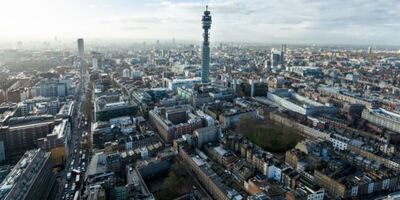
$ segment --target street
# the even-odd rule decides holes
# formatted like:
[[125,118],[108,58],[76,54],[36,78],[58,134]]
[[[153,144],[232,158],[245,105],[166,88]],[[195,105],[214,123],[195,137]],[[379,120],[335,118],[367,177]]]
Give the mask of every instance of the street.
[[73,114],[71,120],[71,135],[68,147],[67,154],[65,162],[65,167],[60,173],[60,187],[58,196],[59,197],[55,199],[69,200],[78,199],[83,185],[84,180],[84,176],[88,162],[89,157],[88,153],[81,149],[81,143],[83,135],[88,134],[88,124],[87,117],[83,114],[82,105],[82,100],[84,97],[85,93],[81,94],[80,86],[75,97],[76,101],[75,102]]

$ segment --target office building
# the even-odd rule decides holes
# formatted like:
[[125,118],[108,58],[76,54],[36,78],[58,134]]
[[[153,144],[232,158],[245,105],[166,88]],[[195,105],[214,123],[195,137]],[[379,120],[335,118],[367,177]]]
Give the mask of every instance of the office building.
[[391,112],[381,108],[377,109],[369,109],[367,108],[363,110],[362,114],[362,118],[371,122],[375,124],[395,132],[400,133],[400,115],[393,112]]
[[170,90],[175,91],[179,88],[192,88],[197,84],[201,83],[202,81],[202,79],[198,77],[194,77],[196,78],[179,79],[177,78],[171,79],[165,78],[164,81],[166,85],[166,87]]
[[52,171],[52,164],[50,156],[50,153],[43,151],[39,149],[34,149],[36,150],[27,151],[22,157],[3,181],[0,185],[0,199],[7,200],[28,200],[47,199],[52,189],[52,187],[55,181],[55,177]]
[[331,113],[336,111],[335,107],[330,104],[322,104],[306,97],[298,94],[291,90],[285,89],[275,89],[268,92],[267,96],[268,100],[269,100],[283,108],[291,111],[297,113],[304,115],[311,115],[319,113]]
[[161,108],[156,108],[150,111],[149,112],[149,117],[151,121],[157,129],[165,141],[169,141],[170,142],[174,139],[180,138],[183,135],[188,134],[192,134],[194,130],[203,127],[203,118],[197,114],[193,113],[193,108],[188,105],[184,105],[180,106]]
[[2,126],[0,128],[0,141],[4,141],[5,153],[6,157],[16,156],[21,155],[26,151],[31,149],[38,148],[38,139],[45,137],[52,132],[55,124],[54,117],[51,115],[43,115],[39,116],[34,116],[11,118],[9,121],[8,125]]
[[280,56],[282,56],[281,52],[275,51],[271,51],[271,69],[277,69],[278,65],[280,65],[282,61],[282,57]]
[[41,138],[38,139],[38,146],[42,149],[46,151],[51,152],[51,158],[53,162],[54,165],[58,166],[64,164],[64,162],[66,158],[69,153],[70,140],[71,136],[71,126],[70,122],[66,119],[64,119],[56,125],[54,127],[52,132],[45,137]]
[[124,116],[130,116],[136,114],[136,113],[138,109],[136,104],[128,102],[118,95],[104,95],[97,98],[96,97],[94,109],[95,115],[95,121],[107,121],[113,118]]
[[220,128],[216,126],[212,125],[213,126],[209,126],[198,129],[195,130],[193,134],[195,137],[197,141],[197,147],[200,148],[205,144],[211,142],[216,142],[219,138]]
[[31,93],[32,97],[65,97],[74,93],[75,92],[75,88],[73,84],[72,79],[58,79],[52,78],[50,79],[43,79],[36,83],[31,89]]

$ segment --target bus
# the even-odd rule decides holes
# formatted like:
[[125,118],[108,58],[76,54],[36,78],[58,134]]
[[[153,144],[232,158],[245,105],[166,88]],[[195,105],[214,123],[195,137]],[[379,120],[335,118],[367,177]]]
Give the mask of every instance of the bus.
[[76,175],[78,175],[82,172],[78,169],[73,169],[72,172]]

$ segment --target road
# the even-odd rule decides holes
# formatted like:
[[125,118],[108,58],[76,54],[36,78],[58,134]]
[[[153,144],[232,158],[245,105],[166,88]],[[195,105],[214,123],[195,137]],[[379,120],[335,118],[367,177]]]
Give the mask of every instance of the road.
[[[73,200],[76,192],[81,190],[83,183],[84,174],[86,170],[88,157],[89,157],[88,152],[84,152],[81,148],[82,135],[86,132],[88,128],[85,116],[84,116],[82,108],[82,100],[85,95],[84,91],[81,95],[80,86],[79,88],[76,94],[75,99],[74,110],[71,119],[71,140],[70,140],[68,153],[65,164],[65,168],[59,173],[61,174],[60,181],[60,191],[57,199],[68,200]],[[76,182],[76,176],[80,177],[78,182]],[[83,154],[85,154],[85,158],[83,158]]]

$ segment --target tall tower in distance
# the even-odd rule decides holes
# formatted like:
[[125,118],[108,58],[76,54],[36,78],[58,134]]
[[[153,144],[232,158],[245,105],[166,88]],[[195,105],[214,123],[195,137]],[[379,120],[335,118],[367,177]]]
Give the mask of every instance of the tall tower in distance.
[[286,44],[282,44],[281,49],[281,54],[280,63],[283,65],[285,63],[286,49]]
[[84,60],[84,40],[82,38],[78,38],[80,39],[77,39],[78,49],[78,55],[80,71],[81,84],[81,88],[84,88],[85,82],[85,78],[86,72]]
[[208,6],[206,6],[206,9],[202,18],[202,27],[204,31],[203,36],[202,56],[202,66],[201,73],[202,83],[208,83],[209,81],[209,74],[210,56],[209,37],[209,30],[211,27],[212,19],[210,13],[210,11],[208,11]]
[[78,45],[78,55],[82,60],[84,56],[84,40],[81,38],[80,37],[77,41]]

